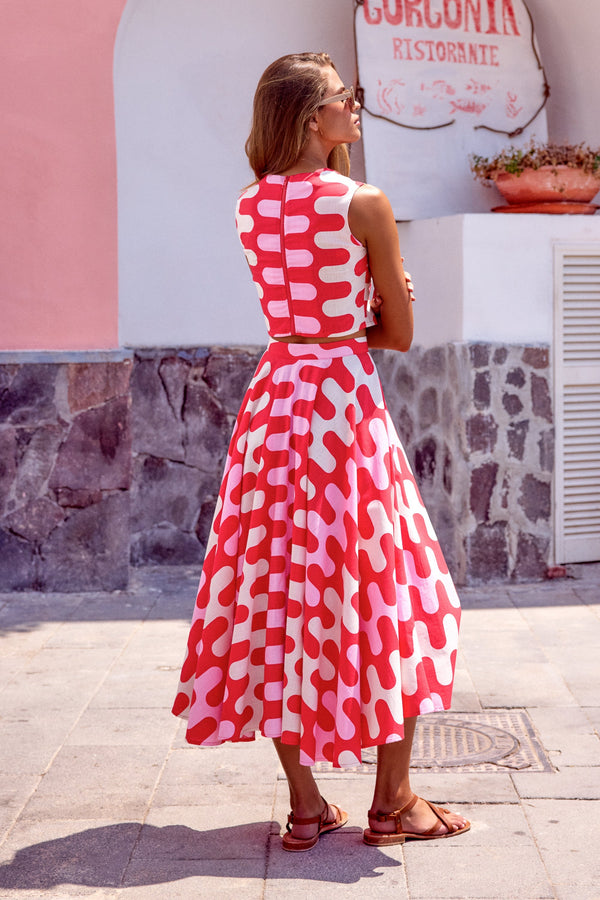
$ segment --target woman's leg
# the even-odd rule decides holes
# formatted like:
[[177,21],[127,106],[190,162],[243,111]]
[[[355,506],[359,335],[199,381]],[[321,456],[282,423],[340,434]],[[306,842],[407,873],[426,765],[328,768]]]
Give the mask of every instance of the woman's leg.
[[[311,818],[321,815],[324,811],[324,803],[310,767],[301,765],[299,761],[299,746],[283,744],[279,738],[274,738],[273,742],[288,782],[291,810],[297,818]],[[311,838],[318,830],[317,823],[310,825],[292,825],[292,836],[299,838]],[[335,820],[335,812],[328,806],[326,821],[331,822]]]
[[[376,812],[389,813],[400,809],[409,802],[413,794],[410,782],[409,772],[410,760],[417,718],[412,716],[404,721],[405,735],[403,740],[378,746],[377,774],[371,809]],[[403,825],[407,831],[424,832],[438,823],[440,833],[447,831],[424,801],[419,800],[411,810],[402,816]],[[373,831],[395,831],[394,821],[379,822],[371,821],[370,825]],[[451,812],[448,817],[455,830],[465,826],[466,818]]]

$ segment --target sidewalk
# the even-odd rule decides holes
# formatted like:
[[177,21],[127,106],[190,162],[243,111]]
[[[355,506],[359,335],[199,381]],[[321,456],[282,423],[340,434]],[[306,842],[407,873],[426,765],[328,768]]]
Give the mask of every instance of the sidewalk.
[[[289,799],[269,740],[205,749],[187,746],[182,724],[170,714],[196,589],[197,572],[187,569],[134,570],[130,591],[111,594],[0,594],[0,899],[7,900],[83,897],[134,900],[349,898],[397,900],[469,900],[473,898],[591,900],[600,898],[600,693],[600,565],[573,566],[574,577],[542,584],[461,589],[464,613],[453,713],[483,723],[461,765],[416,771],[413,786],[428,799],[460,808],[472,822],[472,830],[459,838],[378,849],[360,841],[373,786],[373,771],[322,773],[321,792],[350,812],[349,826],[323,838],[312,852],[295,855],[282,851],[278,835],[286,820]],[[520,715],[540,756],[527,769],[504,762],[469,764],[469,758],[485,757],[486,733],[510,749],[510,735],[488,723]],[[442,734],[459,733],[450,720]]]

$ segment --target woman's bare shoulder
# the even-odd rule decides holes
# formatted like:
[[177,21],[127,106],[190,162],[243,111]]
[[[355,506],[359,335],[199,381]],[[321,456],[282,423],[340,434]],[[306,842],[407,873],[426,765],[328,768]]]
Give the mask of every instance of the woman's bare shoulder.
[[351,230],[356,237],[364,243],[364,237],[375,227],[396,224],[391,205],[385,193],[373,185],[366,183],[359,186],[355,192],[350,205],[349,214]]

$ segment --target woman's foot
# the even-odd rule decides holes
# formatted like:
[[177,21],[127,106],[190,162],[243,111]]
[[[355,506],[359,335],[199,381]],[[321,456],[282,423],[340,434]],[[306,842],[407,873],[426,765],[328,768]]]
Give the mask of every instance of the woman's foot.
[[282,845],[284,849],[292,851],[301,851],[310,849],[315,846],[321,834],[341,827],[348,821],[348,814],[335,804],[329,804],[321,797],[323,805],[320,812],[315,815],[306,815],[300,816],[298,812],[290,811],[286,828],[287,832],[282,839]]
[[410,800],[399,809],[387,811],[383,810],[370,810],[369,815],[369,828],[365,829],[364,841],[371,844],[402,843],[406,840],[429,840],[454,836],[469,831],[470,823],[461,815],[437,806],[413,794]]

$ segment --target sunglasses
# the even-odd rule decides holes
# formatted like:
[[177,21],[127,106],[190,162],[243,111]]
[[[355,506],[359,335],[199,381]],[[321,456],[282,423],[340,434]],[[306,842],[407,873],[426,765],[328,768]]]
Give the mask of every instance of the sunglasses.
[[352,87],[340,93],[325,99],[321,101],[320,106],[326,105],[335,102],[341,101],[352,109],[354,109],[356,102],[354,88]]

